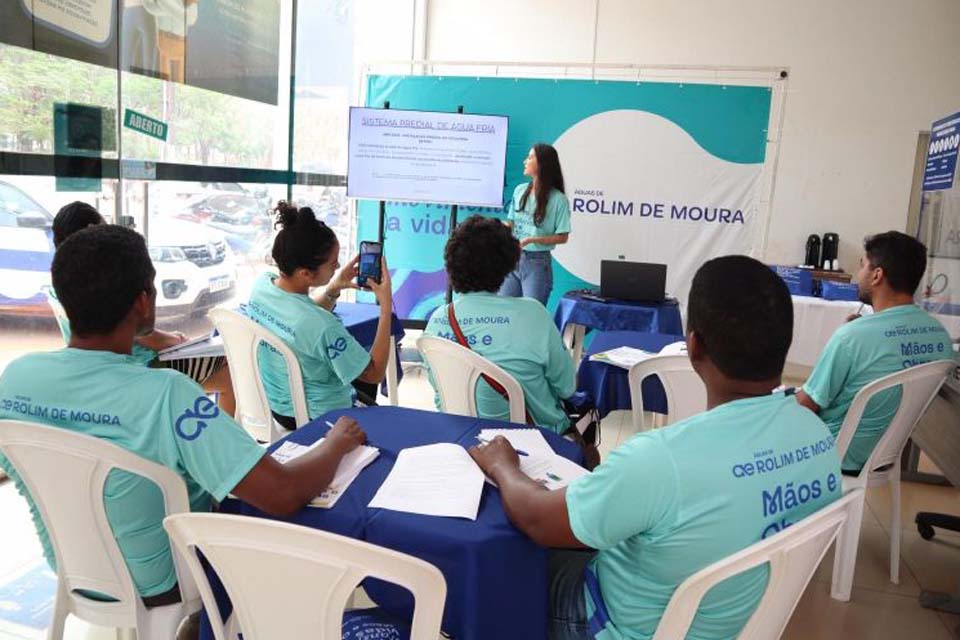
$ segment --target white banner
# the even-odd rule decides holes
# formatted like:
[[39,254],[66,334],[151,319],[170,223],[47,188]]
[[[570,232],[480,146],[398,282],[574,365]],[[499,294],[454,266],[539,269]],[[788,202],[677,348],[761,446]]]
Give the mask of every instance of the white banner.
[[556,144],[562,163],[571,210],[572,230],[569,243],[554,250],[554,257],[564,268],[588,282],[599,282],[600,260],[608,259],[667,264],[667,292],[685,305],[692,277],[705,260],[721,255],[742,254],[761,257],[765,221],[758,219],[763,167],[762,163],[735,163],[718,158],[701,147],[683,128],[663,117],[639,110],[616,110],[596,114],[577,123],[558,138]]

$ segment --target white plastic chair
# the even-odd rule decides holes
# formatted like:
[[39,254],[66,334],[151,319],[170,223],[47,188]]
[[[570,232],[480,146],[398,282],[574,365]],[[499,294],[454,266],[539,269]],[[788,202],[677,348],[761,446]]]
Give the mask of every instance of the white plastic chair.
[[522,424],[526,422],[526,406],[522,388],[515,378],[500,367],[475,352],[447,339],[424,335],[417,340],[417,347],[430,369],[440,401],[442,412],[460,415],[478,417],[475,394],[476,386],[482,374],[486,374],[501,384],[508,393],[510,422]]
[[642,394],[642,381],[649,376],[654,375],[660,379],[666,395],[668,413],[664,425],[673,423],[705,411],[707,406],[706,386],[693,369],[688,356],[684,355],[658,355],[633,365],[629,371],[629,383],[631,396],[632,414],[634,427],[638,432],[647,430],[644,417],[644,406]]
[[69,329],[69,319],[62,305],[56,297],[54,292],[51,286],[44,285],[41,289],[45,295],[47,302],[53,313],[56,321],[66,344],[67,341],[67,329]]
[[264,519],[230,515],[193,513],[171,516],[163,522],[176,550],[185,560],[198,585],[216,640],[234,639],[237,635],[225,628],[208,580],[196,552],[201,552],[220,579],[234,607],[234,616],[244,640],[306,639],[329,640],[341,638],[341,619],[350,597],[362,579],[370,576],[403,586],[413,594],[415,601],[411,640],[436,640],[440,632],[446,593],[445,578],[435,566],[416,558],[357,540],[297,525]]
[[[878,442],[859,475],[842,477],[844,491],[889,484],[891,493],[890,558],[890,578],[892,583],[899,583],[899,567],[901,528],[900,517],[900,494],[901,454],[907,440],[949,373],[955,365],[952,360],[941,360],[915,366],[883,377],[865,386],[855,395],[837,436],[836,449],[841,461],[845,456],[868,402],[879,392],[898,386],[902,387],[900,404],[885,432]],[[851,519],[851,524],[838,539],[834,562],[831,595],[836,600],[849,601],[853,583],[862,514],[862,510]]]
[[[121,629],[136,628],[139,640],[171,640],[184,617],[200,609],[201,602],[193,578],[174,557],[182,603],[147,609],[137,591],[106,516],[103,493],[108,473],[115,468],[152,480],[162,493],[167,514],[188,512],[190,508],[185,483],[175,472],[101,439],[60,428],[19,421],[0,420],[0,450],[16,470],[30,495],[46,528],[56,559],[58,583],[52,623],[47,636],[50,640],[62,638],[67,615],[72,614],[85,621],[96,625]],[[81,590],[108,595],[117,601],[106,602],[83,596]]]
[[703,597],[713,586],[726,579],[768,562],[770,572],[765,591],[757,608],[739,635],[737,640],[773,640],[780,637],[806,587],[832,542],[850,519],[863,508],[864,492],[859,489],[848,493],[835,502],[782,531],[704,569],[684,580],[673,594],[654,634],[653,640],[673,640],[686,637]]
[[290,433],[273,419],[260,373],[257,354],[260,343],[264,342],[284,357],[288,376],[288,382],[297,426],[310,422],[307,406],[301,369],[296,355],[276,334],[249,318],[235,311],[223,308],[214,308],[207,314],[223,338],[236,401],[235,419],[257,440],[272,442]]

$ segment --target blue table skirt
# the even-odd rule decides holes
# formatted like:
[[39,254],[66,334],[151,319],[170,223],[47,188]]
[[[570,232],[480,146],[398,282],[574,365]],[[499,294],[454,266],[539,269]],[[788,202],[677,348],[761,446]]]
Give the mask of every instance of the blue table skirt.
[[679,307],[676,301],[672,300],[657,304],[645,303],[637,303],[615,300],[608,302],[599,302],[585,299],[574,293],[568,293],[559,300],[554,316],[555,324],[562,333],[568,323],[580,324],[590,329],[605,331],[637,331],[656,333],[682,335],[683,331]]
[[[445,576],[448,592],[442,628],[459,640],[522,639],[545,639],[547,608],[547,551],[531,541],[508,521],[497,490],[488,484],[484,488],[477,520],[425,516],[366,507],[394,465],[401,449],[441,442],[452,442],[472,447],[481,429],[515,426],[507,423],[392,407],[372,407],[333,411],[295,431],[285,439],[309,445],[328,431],[324,420],[334,421],[341,415],[349,415],[358,420],[367,433],[370,444],[380,449],[380,456],[362,472],[333,509],[305,508],[286,521],[353,537],[415,556],[436,565]],[[387,611],[408,619],[412,614],[412,598],[406,590],[374,580],[366,580],[364,587],[371,598]],[[578,446],[544,429],[543,434],[557,453],[582,464],[582,453]],[[235,499],[226,499],[220,510],[260,517],[271,517]],[[226,616],[223,588],[216,584],[214,591]],[[205,616],[201,638],[213,639]]]
[[[379,320],[379,307],[375,304],[341,302],[335,307],[334,312],[342,321],[349,332],[364,348],[369,350],[373,345]],[[400,343],[405,334],[402,324],[394,313],[391,318],[391,335],[395,338],[397,375],[398,383],[402,378],[402,368],[400,362]],[[386,381],[381,384],[381,392],[385,395],[387,394]]]
[[[590,361],[589,357],[594,354],[624,346],[636,348],[651,352],[658,352],[666,345],[683,340],[683,336],[658,333],[644,333],[628,331],[597,332],[589,348],[585,352],[578,371],[578,391],[587,393],[594,401],[601,418],[613,410],[632,409],[628,370],[607,363]],[[657,376],[649,376],[642,383],[641,387],[645,411],[667,414],[667,402],[662,384]]]

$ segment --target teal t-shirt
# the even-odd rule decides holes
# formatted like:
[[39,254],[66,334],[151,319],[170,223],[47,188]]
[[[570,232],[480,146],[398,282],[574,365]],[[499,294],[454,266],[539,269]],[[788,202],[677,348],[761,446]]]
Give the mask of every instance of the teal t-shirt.
[[[453,304],[458,323],[472,350],[498,365],[514,377],[523,389],[527,409],[536,424],[560,433],[568,428],[568,420],[560,401],[575,392],[575,369],[557,328],[546,309],[538,301],[527,298],[501,297],[494,293],[475,292],[458,295]],[[479,380],[476,395],[478,412],[486,419],[509,420],[509,403],[483,381]],[[457,341],[449,325],[446,304],[433,312],[424,333]]]
[[[950,336],[939,322],[917,306],[910,304],[888,308],[881,312],[864,316],[841,326],[833,335],[824,349],[803,389],[821,409],[820,415],[834,436],[838,434],[854,396],[867,384],[884,376],[921,363],[954,358]],[[878,394],[868,403],[842,464],[844,470],[859,471],[866,462],[899,406],[901,389],[893,388]]]
[[[320,306],[307,295],[289,293],[275,285],[276,274],[266,273],[256,279],[246,311],[248,316],[274,333],[296,354],[301,368],[309,415],[314,418],[334,409],[351,407],[354,392],[352,382],[367,368],[371,356],[346,329],[339,318]],[[258,355],[262,379],[270,406],[273,411],[284,416],[294,416],[285,362],[283,356],[264,343],[259,346]]]
[[[536,197],[532,190],[523,208],[519,206],[528,182],[516,187],[509,207],[507,220],[513,224],[513,235],[519,240],[531,237],[547,236],[571,232],[569,203],[565,194],[555,189],[551,191],[546,208],[545,217],[539,226],[534,224],[534,215],[536,208]],[[523,251],[551,251],[556,245],[532,243],[525,246]]]
[[[0,418],[32,421],[97,437],[177,472],[185,481],[192,511],[209,511],[212,500],[223,500],[266,453],[242,428],[205,396],[201,386],[174,370],[145,368],[130,356],[108,352],[68,348],[57,351],[25,355],[9,364],[0,379]],[[162,526],[164,507],[161,491],[153,483],[127,472],[114,470],[109,475],[103,492],[107,517],[140,595],[155,596],[171,589],[177,583],[168,540]],[[55,567],[55,559],[48,535],[34,504],[10,462],[0,454],[0,465],[27,499],[47,561]]]
[[[650,639],[676,587],[692,574],[775,533],[841,497],[840,469],[832,437],[819,417],[797,404],[794,398],[777,394],[729,402],[665,428],[638,434],[612,452],[608,458],[590,474],[574,480],[567,489],[566,498],[571,528],[579,541],[598,550],[592,563],[611,621],[597,640]],[[757,606],[770,573],[766,564],[726,580],[706,593],[686,638],[694,640],[725,640],[736,637]],[[585,590],[588,613],[593,615],[594,605]]]
[[[72,334],[68,318],[57,298],[53,289],[49,288],[46,292],[56,306],[55,318],[64,340],[64,344],[68,346]],[[134,342],[131,355],[135,361],[145,366],[149,366],[157,357],[157,352]]]

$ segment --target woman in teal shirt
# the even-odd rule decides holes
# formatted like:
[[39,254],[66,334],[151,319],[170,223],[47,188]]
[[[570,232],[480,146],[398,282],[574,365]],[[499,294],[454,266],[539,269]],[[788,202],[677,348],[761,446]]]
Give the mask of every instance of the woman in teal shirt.
[[507,275],[499,291],[501,296],[534,298],[546,306],[553,284],[551,252],[556,245],[567,243],[570,231],[570,217],[569,204],[566,197],[563,175],[556,149],[548,144],[538,143],[531,148],[524,162],[524,175],[533,178],[531,182],[519,185],[515,190],[508,209],[507,226],[511,228],[522,249],[521,257],[516,269]]
[[[332,311],[342,289],[358,287],[353,281],[358,271],[356,257],[338,272],[340,244],[334,232],[322,222],[317,221],[312,210],[305,207],[300,209],[281,201],[276,208],[277,224],[281,226],[274,243],[272,255],[281,273],[265,273],[256,280],[246,312],[248,316],[274,333],[296,353],[301,369],[309,416],[315,418],[333,409],[351,407],[353,398],[353,384],[357,382],[379,384],[385,375],[389,354],[392,307],[391,280],[384,261],[380,284],[368,278],[367,285],[373,292],[380,306],[379,320],[374,341],[369,354],[352,336]],[[261,343],[258,355],[261,377],[274,418],[286,429],[297,428],[284,358],[266,345]],[[326,287],[316,299],[310,297],[310,288]]]

